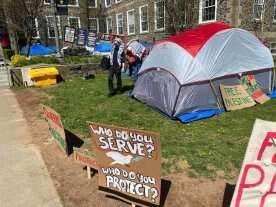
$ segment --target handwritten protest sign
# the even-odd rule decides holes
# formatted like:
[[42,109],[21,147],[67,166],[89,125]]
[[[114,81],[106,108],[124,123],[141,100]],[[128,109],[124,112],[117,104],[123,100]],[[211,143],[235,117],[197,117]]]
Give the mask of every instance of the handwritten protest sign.
[[67,144],[66,139],[64,128],[62,123],[60,115],[55,111],[49,107],[42,105],[42,109],[44,116],[48,123],[49,131],[54,140],[55,140],[62,150],[67,154],[68,154],[68,148]]
[[77,38],[77,45],[82,46],[84,46],[86,44],[87,32],[87,31],[83,29],[79,29],[78,31]]
[[90,47],[95,47],[96,46],[97,36],[96,38],[96,33],[92,32],[90,32],[88,33],[87,42],[87,46]]
[[220,88],[221,92],[224,102],[227,111],[229,111],[236,110],[254,106],[256,104],[249,94],[246,91],[241,85],[231,85],[233,86],[220,85]]
[[241,77],[240,81],[242,85],[250,96],[258,103],[262,104],[266,102],[271,99],[262,91],[262,90],[256,80],[254,75],[246,75]]
[[91,151],[83,149],[75,148],[74,149],[74,160],[79,163],[97,170],[98,168],[96,158],[96,154]]
[[276,123],[272,122],[264,121],[260,120],[256,120],[254,127],[247,149],[242,168],[231,203],[231,207],[272,207],[276,206]]
[[65,26],[64,31],[64,42],[73,43],[74,43],[75,39],[76,29],[71,27]]
[[150,132],[98,124],[94,123],[89,123],[89,131],[95,143],[94,151],[96,152],[99,176],[99,186],[105,189],[104,191],[112,190],[114,195],[131,202],[140,204],[144,202],[159,205],[160,201],[161,180],[160,169],[161,165],[160,156],[160,139],[159,135]]

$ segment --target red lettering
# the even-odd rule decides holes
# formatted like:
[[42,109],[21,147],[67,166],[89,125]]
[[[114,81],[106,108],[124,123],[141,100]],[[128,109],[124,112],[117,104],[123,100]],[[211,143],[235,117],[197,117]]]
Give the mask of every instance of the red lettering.
[[83,156],[80,154],[76,153],[75,159],[78,161],[79,161],[85,164],[85,165],[96,166],[97,166],[97,164],[96,160],[94,160],[88,157],[84,156]]
[[252,94],[251,97],[255,100],[260,97],[264,95],[265,95],[263,91],[259,90],[258,90]]
[[45,116],[52,121],[58,126],[61,128],[63,128],[63,126],[59,117],[55,114],[49,111],[48,112],[46,108],[43,108]]
[[272,194],[273,196],[273,194],[276,195],[275,189],[276,181],[276,174],[275,174],[271,183],[271,185],[269,191],[262,197],[260,206],[258,207],[263,207],[265,203],[265,201],[268,195]]
[[[276,132],[268,132],[266,135],[266,136],[263,142],[259,152],[258,155],[257,160],[261,161],[260,160],[262,159],[264,152],[267,147],[271,147],[273,146],[273,142],[272,140],[276,139]],[[275,163],[275,159],[274,158],[276,154],[275,154],[272,159],[272,162]]]
[[[248,188],[252,188],[257,186],[261,184],[263,182],[265,175],[264,176],[264,171],[261,167],[261,166],[253,164],[249,164],[245,166],[244,169],[241,180],[239,186],[236,200],[235,205],[235,207],[239,207],[240,205],[241,200],[244,189]],[[254,183],[246,183],[246,180],[248,173],[251,169],[254,169],[260,172],[260,178],[258,182]]]

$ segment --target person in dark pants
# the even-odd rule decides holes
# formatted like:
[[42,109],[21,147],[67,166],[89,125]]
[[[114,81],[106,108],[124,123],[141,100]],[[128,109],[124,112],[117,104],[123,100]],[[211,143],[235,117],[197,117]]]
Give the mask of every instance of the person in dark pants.
[[[108,84],[109,92],[108,96],[110,97],[116,94],[116,91],[118,91],[120,92],[122,88],[121,71],[124,61],[124,46],[122,43],[121,39],[117,38],[116,38],[114,43],[113,46],[110,59],[110,63],[111,67],[109,71],[108,78]],[[117,85],[117,86],[116,90],[114,90],[113,83],[114,76],[116,77]]]

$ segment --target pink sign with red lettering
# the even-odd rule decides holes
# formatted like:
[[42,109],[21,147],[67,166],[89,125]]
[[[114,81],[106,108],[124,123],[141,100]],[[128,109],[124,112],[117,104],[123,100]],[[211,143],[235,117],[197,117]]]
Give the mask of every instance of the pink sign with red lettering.
[[276,206],[276,122],[270,122],[257,119],[255,123],[254,127],[248,146],[242,168],[238,182],[232,200],[230,207],[272,207]]

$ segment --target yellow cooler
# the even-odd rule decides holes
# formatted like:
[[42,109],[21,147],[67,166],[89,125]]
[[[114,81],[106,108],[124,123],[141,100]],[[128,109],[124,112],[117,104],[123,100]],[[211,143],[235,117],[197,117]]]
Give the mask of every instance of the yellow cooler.
[[45,68],[36,68],[29,70],[29,75],[30,79],[34,82],[34,86],[39,87],[44,86],[53,85],[57,83],[57,75],[59,75],[59,74],[58,70],[54,67],[49,67]]

